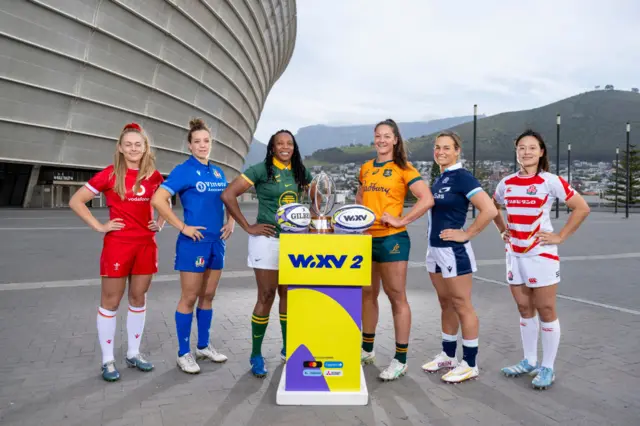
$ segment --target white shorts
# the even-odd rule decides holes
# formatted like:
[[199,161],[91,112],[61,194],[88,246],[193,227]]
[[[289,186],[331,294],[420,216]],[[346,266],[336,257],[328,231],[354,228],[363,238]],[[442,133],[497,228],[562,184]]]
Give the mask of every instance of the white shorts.
[[249,235],[248,242],[248,250],[247,265],[251,268],[271,270],[279,270],[279,239],[274,237],[258,236]]
[[507,252],[506,259],[506,268],[507,282],[512,285],[519,285],[526,284],[527,287],[534,288],[552,285],[560,282],[560,260],[555,256],[552,258],[539,255],[524,257],[517,257]]
[[433,247],[429,246],[426,255],[426,267],[428,272],[433,273],[441,273],[444,278],[450,278],[467,274],[472,273],[477,271],[477,267],[473,250],[470,241],[463,245],[459,245],[452,247]]

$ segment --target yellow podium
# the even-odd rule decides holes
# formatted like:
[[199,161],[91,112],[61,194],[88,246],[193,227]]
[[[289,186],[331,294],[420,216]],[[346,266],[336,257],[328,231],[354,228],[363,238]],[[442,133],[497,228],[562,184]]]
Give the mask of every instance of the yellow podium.
[[288,285],[286,365],[277,392],[277,405],[367,405],[368,393],[360,361],[362,320],[362,286],[371,286],[371,264],[372,242],[370,235],[352,234],[280,234],[279,270],[279,285]]

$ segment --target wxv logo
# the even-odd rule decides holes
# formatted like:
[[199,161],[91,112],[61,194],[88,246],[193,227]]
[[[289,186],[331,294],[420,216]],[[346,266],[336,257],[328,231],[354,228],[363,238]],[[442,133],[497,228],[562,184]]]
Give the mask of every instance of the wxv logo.
[[366,214],[360,214],[356,215],[345,215],[343,216],[344,220],[348,222],[357,221],[362,221],[366,220],[367,216]]
[[[314,268],[318,269],[322,268],[331,269],[335,268],[338,269],[343,267],[348,257],[347,255],[339,255],[341,256],[317,254],[315,255],[291,254],[287,254],[294,268]],[[357,255],[352,258],[352,263],[349,268],[355,269],[359,269],[363,260],[363,256]]]

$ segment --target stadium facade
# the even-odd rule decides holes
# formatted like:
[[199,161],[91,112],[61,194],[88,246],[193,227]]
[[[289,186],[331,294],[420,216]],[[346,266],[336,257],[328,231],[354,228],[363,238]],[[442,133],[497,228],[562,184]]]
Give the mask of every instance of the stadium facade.
[[[65,207],[74,192],[95,172],[112,162],[116,140],[123,125],[131,120],[140,123],[150,136],[160,172],[164,175],[189,156],[185,138],[190,117],[202,117],[211,128],[214,141],[211,159],[223,169],[229,181],[240,173],[268,93],[288,65],[294,49],[297,27],[295,0],[1,0],[0,5],[0,206],[33,207]],[[92,205],[103,205],[103,199],[98,197]]]

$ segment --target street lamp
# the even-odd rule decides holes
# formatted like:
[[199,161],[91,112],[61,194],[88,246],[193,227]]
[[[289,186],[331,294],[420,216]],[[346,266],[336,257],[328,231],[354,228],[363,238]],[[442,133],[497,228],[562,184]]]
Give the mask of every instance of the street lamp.
[[626,127],[626,186],[626,190],[625,213],[625,218],[629,217],[630,190],[630,131],[631,127],[629,122],[627,122]]
[[[556,171],[558,176],[560,176],[560,132],[561,118],[560,114],[557,114],[557,156]],[[559,199],[556,199],[556,204],[555,209],[556,215],[556,219],[559,218]]]
[[[477,104],[474,104],[474,110],[473,133],[473,176],[476,177],[476,146],[477,124]],[[476,216],[476,212],[475,205],[473,205],[472,208],[472,217],[475,218]]]
[[616,164],[615,185],[615,197],[614,210],[614,214],[617,214],[618,206],[617,199],[618,201],[618,192],[619,172],[619,147],[616,147]]
[[[568,164],[568,177],[567,181],[570,186],[571,186],[571,176],[570,172],[571,160],[571,143],[568,143],[568,160],[567,158]],[[567,212],[568,214],[570,210],[568,206],[567,207]]]
[[518,148],[514,147],[514,172],[515,174],[518,170],[517,153],[517,149]]

